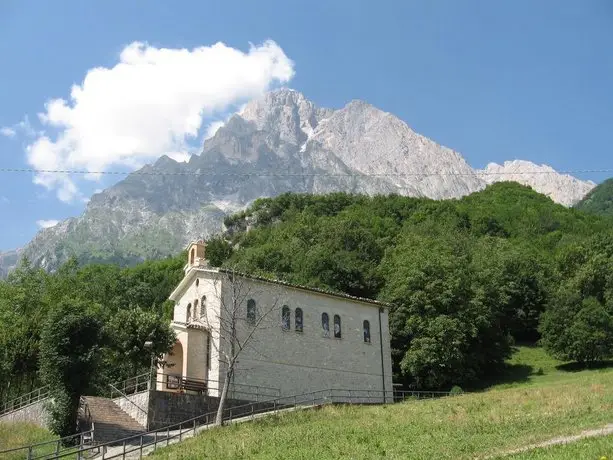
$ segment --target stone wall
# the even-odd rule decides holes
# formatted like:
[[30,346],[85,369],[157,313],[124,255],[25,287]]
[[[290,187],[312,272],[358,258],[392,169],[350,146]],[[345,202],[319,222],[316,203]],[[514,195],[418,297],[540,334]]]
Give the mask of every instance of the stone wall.
[[[125,397],[120,397],[112,400],[125,412],[138,422],[143,428],[147,428],[147,423],[150,391],[144,391],[132,394]],[[140,407],[143,410],[139,410]]]
[[48,428],[49,414],[44,405],[50,400],[48,398],[43,400],[33,403],[16,410],[0,416],[0,422],[29,422],[35,424],[44,428]]
[[[169,425],[177,423],[202,415],[215,412],[219,405],[219,398],[203,395],[181,394],[169,392],[157,391],[151,391],[149,397],[149,404],[148,408],[149,426],[150,430],[162,428]],[[233,418],[243,415],[247,415],[251,413],[251,401],[232,399],[228,399],[225,408],[237,408],[232,414]],[[258,403],[254,407],[256,411],[270,406],[270,404],[262,403]],[[213,415],[210,421],[213,422]],[[247,407],[238,407],[248,405]]]

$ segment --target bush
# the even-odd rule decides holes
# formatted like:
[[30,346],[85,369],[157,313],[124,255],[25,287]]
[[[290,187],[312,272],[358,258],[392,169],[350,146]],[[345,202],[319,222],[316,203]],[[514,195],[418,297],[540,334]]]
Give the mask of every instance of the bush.
[[450,395],[454,396],[459,395],[464,393],[463,389],[459,386],[456,385],[452,387],[450,391]]

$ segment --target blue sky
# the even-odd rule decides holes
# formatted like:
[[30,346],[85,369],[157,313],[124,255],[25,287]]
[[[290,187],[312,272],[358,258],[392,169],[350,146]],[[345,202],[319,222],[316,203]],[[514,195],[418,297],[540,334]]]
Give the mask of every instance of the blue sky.
[[[164,2],[107,0],[103,2],[4,0],[0,2],[0,126],[18,131],[14,137],[0,136],[0,168],[22,168],[30,165],[25,149],[44,130],[53,140],[62,127],[41,124],[37,114],[45,111],[45,102],[59,97],[69,101],[72,84],[81,84],[91,68],[114,68],[124,48],[137,40],[154,49],[208,47],[218,42],[249,55],[249,43],[259,46],[270,38],[292,63],[291,76],[286,69],[266,70],[250,91],[257,91],[260,84],[283,84],[301,91],[318,105],[339,108],[352,99],[362,99],[405,120],[414,130],[458,151],[475,167],[517,158],[546,163],[559,170],[613,168],[610,149],[613,144],[613,3],[609,0],[513,0],[493,2],[485,0],[329,1],[260,1],[228,2],[190,1]],[[32,174],[0,173],[0,250],[13,248],[28,242],[38,229],[37,221],[62,219],[82,213],[85,198],[113,181],[79,181],[77,197],[69,203],[58,199],[58,184],[36,185]],[[203,120],[203,126],[181,146],[193,149],[200,144],[208,123],[224,116],[247,95],[234,88],[235,93],[222,101]],[[103,169],[112,170],[134,168],[128,163],[102,164]],[[128,117],[139,112],[122,111],[122,126],[132,125]],[[604,180],[604,174],[582,174],[580,179]],[[65,120],[80,114],[57,111],[56,116]],[[206,88],[199,88],[203,104],[211,99]],[[87,129],[102,111],[93,110]],[[37,164],[48,164],[42,149]],[[31,123],[25,130],[22,123],[26,115]],[[240,68],[251,68],[245,57]]]

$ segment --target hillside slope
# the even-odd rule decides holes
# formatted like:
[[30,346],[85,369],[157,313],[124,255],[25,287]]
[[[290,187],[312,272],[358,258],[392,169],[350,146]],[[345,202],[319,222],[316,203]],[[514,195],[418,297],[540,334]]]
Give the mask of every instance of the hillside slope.
[[612,178],[605,181],[597,186],[575,206],[578,209],[595,214],[607,216],[613,216],[613,178]]

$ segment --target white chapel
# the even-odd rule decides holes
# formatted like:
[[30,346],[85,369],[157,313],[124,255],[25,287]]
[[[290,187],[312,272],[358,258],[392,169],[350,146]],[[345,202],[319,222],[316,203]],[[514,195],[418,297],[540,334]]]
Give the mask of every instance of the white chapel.
[[227,363],[232,356],[237,356],[231,383],[232,398],[257,401],[263,394],[284,396],[297,395],[325,389],[374,390],[382,395],[392,393],[392,375],[388,307],[380,302],[266,279],[207,266],[205,242],[199,241],[188,245],[188,260],[184,269],[185,275],[170,296],[175,303],[171,326],[178,336],[172,351],[163,358],[168,364],[157,369],[157,391],[196,392],[218,397],[226,374]]

